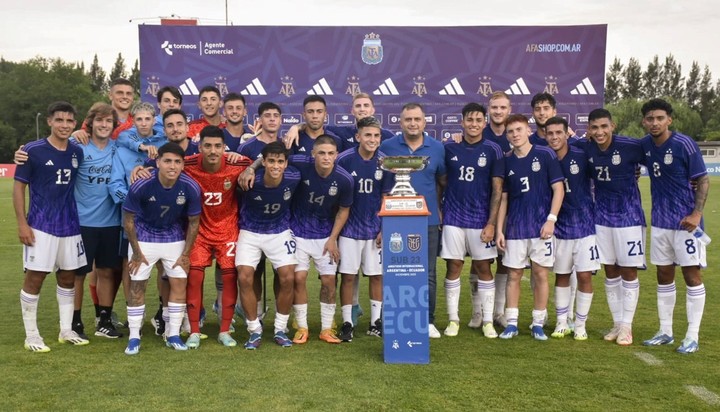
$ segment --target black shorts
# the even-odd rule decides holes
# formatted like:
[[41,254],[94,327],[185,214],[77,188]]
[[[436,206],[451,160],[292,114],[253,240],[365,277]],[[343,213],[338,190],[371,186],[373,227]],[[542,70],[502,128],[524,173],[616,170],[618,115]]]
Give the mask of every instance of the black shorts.
[[119,268],[121,264],[121,260],[118,255],[118,251],[120,246],[120,226],[112,227],[85,227],[81,226],[81,234],[86,253],[87,265],[77,270],[77,274],[83,276],[92,271],[94,266],[100,268]]

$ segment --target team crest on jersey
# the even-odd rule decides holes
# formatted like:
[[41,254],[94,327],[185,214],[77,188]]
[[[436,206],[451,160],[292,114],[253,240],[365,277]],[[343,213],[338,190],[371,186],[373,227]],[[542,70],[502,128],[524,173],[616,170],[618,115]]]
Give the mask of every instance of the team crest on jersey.
[[621,162],[621,157],[618,151],[615,151],[612,156],[611,159],[612,164],[615,165],[619,165]]
[[534,158],[532,163],[531,168],[533,172],[537,172],[541,170],[541,165],[538,159],[536,158]]
[[392,233],[390,239],[389,247],[391,252],[394,253],[399,253],[403,251],[403,242],[402,237],[400,233]]
[[421,235],[419,234],[408,234],[407,237],[408,249],[413,252],[416,252],[420,250],[421,246]]
[[292,194],[289,188],[286,188],[283,194],[283,199],[286,201],[290,200],[292,195]]
[[333,183],[330,187],[328,193],[331,196],[336,196],[337,194],[338,189],[335,182],[333,182]]
[[186,199],[185,197],[182,193],[177,196],[176,201],[177,205],[183,205],[186,203]]
[[672,150],[668,150],[665,155],[664,158],[664,162],[667,166],[668,165],[672,164],[673,160]]
[[485,167],[487,164],[487,159],[485,156],[485,154],[482,154],[478,159],[478,166],[481,167]]
[[574,160],[572,160],[570,166],[570,173],[574,175],[578,174],[580,170],[579,171],[579,167],[577,164]]
[[224,190],[228,190],[231,189],[232,185],[232,182],[228,179],[226,178],[223,184],[223,186]]
[[71,160],[72,167],[74,168],[78,168],[79,165],[77,157],[74,153]]
[[383,176],[383,171],[381,169],[377,169],[374,176],[376,180],[381,180]]

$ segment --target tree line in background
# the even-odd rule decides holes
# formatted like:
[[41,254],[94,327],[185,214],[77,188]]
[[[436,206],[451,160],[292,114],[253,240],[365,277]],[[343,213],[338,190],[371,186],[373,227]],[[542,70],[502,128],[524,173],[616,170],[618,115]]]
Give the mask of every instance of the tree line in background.
[[[22,62],[11,62],[0,57],[0,152],[0,164],[11,160],[15,150],[19,145],[36,138],[36,133],[42,138],[49,132],[45,119],[45,111],[48,104],[56,100],[67,100],[75,105],[81,119],[94,102],[107,101],[108,81],[120,77],[128,78],[135,85],[136,93],[140,96],[140,71],[137,59],[129,73],[123,55],[119,54],[109,74],[101,68],[96,54],[88,70],[83,63],[73,63],[62,60],[38,57]],[[616,57],[606,73],[605,96],[606,106],[611,112],[617,125],[616,133],[639,138],[645,134],[640,124],[640,108],[644,100],[654,97],[667,97],[675,108],[673,128],[698,140],[720,140],[720,80],[714,83],[708,65],[701,69],[697,62],[693,62],[687,77],[683,77],[681,64],[670,53],[662,63],[656,55],[644,70],[637,59],[631,58],[625,65]]]
[[682,74],[682,66],[671,53],[661,62],[656,54],[644,70],[637,59],[631,57],[625,65],[616,57],[606,73],[605,88],[605,106],[612,113],[617,126],[616,133],[628,136],[640,137],[646,134],[640,124],[640,108],[645,100],[656,97],[662,97],[671,102],[675,111],[671,128],[692,137],[697,141],[720,140],[720,80],[713,84],[711,72],[707,64],[702,70],[697,62],[693,62],[686,78]]
[[96,54],[90,68],[86,69],[84,63],[68,62],[59,58],[51,59],[40,57],[21,62],[7,61],[0,56],[0,163],[10,162],[18,146],[31,140],[35,140],[37,136],[46,137],[49,132],[46,120],[46,110],[49,103],[59,100],[70,101],[78,111],[78,117],[81,121],[93,103],[100,101],[108,102],[107,94],[109,81],[119,77],[129,78],[135,86],[136,93],[139,99],[140,79],[139,62],[136,60],[132,69],[128,72],[124,58],[119,54],[112,69],[108,75],[100,66]]

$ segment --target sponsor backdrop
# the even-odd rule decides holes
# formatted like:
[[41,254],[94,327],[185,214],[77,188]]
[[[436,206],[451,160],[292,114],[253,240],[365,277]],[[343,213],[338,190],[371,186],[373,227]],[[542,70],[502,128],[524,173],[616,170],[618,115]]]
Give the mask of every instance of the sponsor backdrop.
[[530,101],[533,94],[545,91],[554,95],[558,102],[558,114],[566,118],[580,136],[587,128],[587,113],[603,104],[606,37],[607,25],[523,27],[255,27],[139,25],[142,92],[143,101],[153,101],[156,90],[165,85],[178,86],[184,96],[184,108],[192,118],[198,118],[199,111],[196,105],[199,89],[207,85],[217,86],[223,95],[231,91],[241,93],[247,97],[250,121],[254,118],[258,104],[264,101],[274,101],[283,107],[284,130],[301,121],[302,101],[309,94],[323,95],[328,103],[328,124],[351,125],[355,119],[349,114],[351,96],[360,92],[372,94],[376,107],[376,115],[387,129],[399,131],[399,115],[402,104],[413,101],[426,106],[428,132],[438,139],[460,130],[460,108],[472,100],[486,105],[491,92],[501,90],[511,95],[514,112],[531,114]]

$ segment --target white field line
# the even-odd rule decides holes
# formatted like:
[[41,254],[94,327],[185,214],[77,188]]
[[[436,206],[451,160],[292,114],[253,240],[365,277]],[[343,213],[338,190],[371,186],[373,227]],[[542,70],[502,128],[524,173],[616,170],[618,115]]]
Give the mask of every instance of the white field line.
[[686,388],[689,392],[695,396],[709,405],[714,406],[720,405],[720,396],[717,394],[709,390],[703,386],[687,385]]
[[653,366],[659,366],[663,365],[663,361],[646,352],[635,352],[634,355],[639,359],[644,362],[648,365]]

